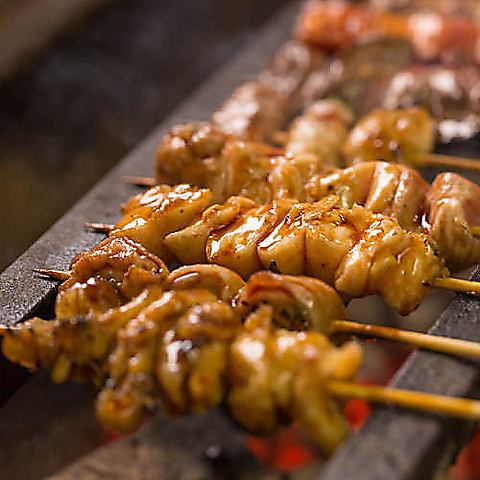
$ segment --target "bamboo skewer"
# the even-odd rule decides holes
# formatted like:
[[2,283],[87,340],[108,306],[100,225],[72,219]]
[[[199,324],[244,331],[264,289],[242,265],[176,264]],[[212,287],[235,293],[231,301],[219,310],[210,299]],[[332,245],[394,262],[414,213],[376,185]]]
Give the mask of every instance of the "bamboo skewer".
[[432,284],[434,287],[447,290],[463,293],[473,293],[480,294],[480,282],[473,281],[455,278],[449,277],[445,278],[439,278],[435,280]]
[[326,386],[327,390],[334,397],[346,399],[359,399],[375,403],[390,404],[414,410],[418,410],[431,413],[444,414],[465,419],[480,421],[480,401],[462,398],[451,397],[440,395],[385,387],[361,385],[352,382],[336,381],[329,381]]
[[66,271],[62,271],[51,269],[34,268],[33,271],[34,272],[44,276],[47,276],[53,279],[63,281],[67,280],[70,276],[70,272]]
[[[465,357],[473,357],[480,358],[480,343],[458,339],[387,327],[344,320],[334,320],[332,326],[332,333],[344,333],[367,336],[389,340],[441,353]],[[64,281],[69,278],[71,272],[37,268],[32,271],[47,276],[57,280]]]
[[107,234],[111,232],[115,227],[116,226],[112,224],[102,223],[91,222],[93,223],[87,223],[86,222],[85,227],[97,233],[105,233]]
[[333,322],[333,331],[358,335],[369,336],[393,341],[441,353],[462,356],[480,357],[480,343],[458,339],[393,328],[376,325],[366,324],[344,320],[337,320]]
[[420,163],[426,166],[438,166],[438,165],[451,167],[463,169],[467,169],[476,171],[480,171],[480,161],[475,159],[463,158],[454,156],[435,154],[426,154],[420,158]]
[[156,185],[157,183],[155,179],[156,178],[151,177],[133,176],[124,176],[123,179],[124,182],[130,184],[147,187],[152,187]]

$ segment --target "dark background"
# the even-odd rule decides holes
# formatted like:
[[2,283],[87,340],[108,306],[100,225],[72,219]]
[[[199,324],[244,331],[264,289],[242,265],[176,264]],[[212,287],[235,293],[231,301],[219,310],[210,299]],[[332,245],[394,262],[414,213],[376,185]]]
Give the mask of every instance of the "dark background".
[[49,50],[38,55],[35,60],[0,85],[0,271],[20,254],[91,186],[166,116],[169,111],[221,64],[232,56],[286,0],[271,0],[233,2],[222,0],[115,0],[67,33],[62,35]]

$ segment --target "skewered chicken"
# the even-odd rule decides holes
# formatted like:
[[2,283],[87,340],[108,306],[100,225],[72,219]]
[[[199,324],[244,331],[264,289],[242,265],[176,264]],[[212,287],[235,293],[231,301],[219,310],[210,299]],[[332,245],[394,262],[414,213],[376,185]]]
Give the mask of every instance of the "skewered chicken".
[[428,193],[426,199],[427,210],[426,217],[430,234],[434,237],[441,251],[448,251],[450,264],[454,267],[458,267],[475,264],[480,259],[480,239],[473,235],[470,226],[480,224],[480,190],[479,186],[454,173],[442,173],[437,176]]
[[[159,150],[156,164],[159,177],[185,182],[212,189],[212,201],[221,202],[233,195],[245,196],[259,203],[266,203],[274,199],[294,198],[300,201],[317,201],[331,194],[338,195],[341,208],[350,208],[358,204],[375,213],[396,217],[403,228],[414,231],[425,230],[437,241],[440,253],[454,269],[470,266],[480,259],[479,240],[474,238],[470,227],[480,224],[479,211],[468,206],[473,203],[480,203],[480,187],[463,177],[455,175],[457,189],[445,189],[448,176],[440,175],[435,182],[435,188],[444,190],[443,201],[455,205],[457,215],[445,217],[447,209],[430,208],[432,195],[426,195],[430,187],[416,170],[400,164],[375,161],[355,164],[342,170],[325,167],[319,155],[301,154],[292,157],[271,156],[268,146],[229,139],[213,149],[204,149],[203,145],[216,145],[216,134],[208,125],[188,125],[178,128],[165,137]],[[426,139],[429,135],[429,121],[421,123],[425,118],[423,111],[414,109],[404,112],[376,112],[359,124],[352,133],[348,148],[351,158],[386,157],[414,157],[413,152],[427,149]],[[301,122],[302,128],[294,128],[287,146],[294,143],[299,152],[303,149],[312,151],[316,148],[311,133],[318,128],[316,139],[323,140],[322,120],[305,115]],[[336,141],[332,140],[328,147],[322,147],[325,156]],[[456,223],[456,218],[466,219],[460,229]],[[471,245],[468,251],[453,247],[459,245]],[[342,109],[335,110],[337,104],[330,102],[333,111],[340,113]],[[327,123],[340,121],[336,114],[333,120],[327,119]],[[442,224],[442,230],[431,226]],[[413,129],[418,122],[423,128]],[[306,130],[307,134],[305,140],[301,134]],[[445,236],[450,238],[449,243],[444,240]]]
[[[158,275],[147,282],[141,275],[130,276],[129,281],[132,293],[137,289],[138,293],[118,305],[110,305],[102,310],[98,309],[98,298],[105,294],[102,285],[92,282],[94,275],[81,284],[74,281],[79,279],[73,272],[69,283],[78,286],[88,285],[95,296],[82,297],[82,309],[70,308],[70,317],[61,316],[51,321],[35,318],[22,324],[21,328],[8,330],[2,345],[4,354],[11,360],[31,369],[46,368],[51,370],[54,381],[63,382],[69,377],[80,379],[91,379],[98,383],[102,381],[106,373],[104,364],[114,342],[118,330],[135,318],[148,306],[158,300],[166,290],[178,291],[207,290],[224,302],[230,303],[244,284],[243,280],[231,270],[215,265],[193,265],[179,268],[169,274],[165,266],[162,267],[162,276]],[[111,237],[98,247],[77,257],[76,263],[81,262],[85,265],[100,251],[106,252],[105,244],[133,245],[140,250],[145,250],[130,240]],[[139,256],[129,258],[129,271],[144,269],[145,259]],[[64,292],[69,292],[64,283],[60,288]],[[63,314],[67,314],[67,309],[61,309]],[[112,266],[116,260],[112,255]],[[57,298],[57,306],[62,301]],[[97,273],[91,270],[92,276]],[[153,259],[153,254],[147,254]]]
[[234,418],[250,430],[264,432],[270,430],[285,418],[296,420],[328,455],[332,453],[348,434],[348,426],[337,402],[328,394],[327,383],[332,380],[351,380],[355,378],[362,359],[360,347],[354,343],[347,343],[336,349],[322,334],[310,332],[306,333],[291,332],[272,328],[270,307],[263,306],[248,318],[242,333],[237,336],[231,347],[230,354],[230,364],[231,386],[227,401]]
[[[245,277],[263,268],[290,274],[306,273],[321,279],[334,286],[345,295],[355,297],[380,293],[392,307],[402,313],[407,313],[417,306],[426,291],[425,285],[447,272],[432,240],[424,234],[404,231],[395,219],[372,213],[357,205],[349,209],[338,208],[338,197],[328,197],[317,203],[303,204],[290,200],[279,200],[269,204],[258,206],[250,200],[240,197],[232,197],[223,204],[207,208],[197,221],[190,215],[190,224],[186,225],[186,211],[202,213],[204,192],[194,188],[179,186],[182,197],[174,196],[172,187],[156,187],[145,194],[149,199],[160,189],[167,189],[163,199],[154,201],[163,208],[146,208],[140,194],[126,209],[125,216],[109,234],[113,236],[126,236],[141,243],[155,254],[186,264],[210,262],[228,267]],[[172,218],[178,211],[182,221]],[[185,228],[177,227],[181,222]]]
[[[265,144],[240,141],[222,134],[212,125],[201,123],[179,125],[165,136],[157,152],[156,177],[159,182],[177,183],[184,182],[212,189],[213,201],[222,201],[234,194],[243,194],[247,196],[253,196],[260,201],[269,201],[276,191],[286,190],[287,185],[294,184],[297,190],[301,189],[307,176],[323,168],[321,162],[315,158],[297,159],[290,168],[284,158],[277,156],[282,152]],[[283,173],[286,168],[288,172]]]
[[92,314],[100,314],[112,307],[116,307],[130,301],[150,285],[161,284],[166,279],[168,272],[166,265],[158,258],[147,250],[140,244],[134,242],[126,237],[121,238],[111,237],[105,240],[88,252],[75,257],[71,265],[69,278],[60,286],[55,305],[55,314],[58,319],[65,319]]
[[261,306],[266,304],[272,308],[272,318],[275,325],[290,330],[319,332],[328,336],[334,332],[333,321],[345,319],[347,315],[342,300],[335,290],[320,280],[311,277],[276,274],[272,272],[263,271],[251,275],[247,282],[234,299],[234,306],[241,314],[242,318],[245,318]]
[[165,185],[160,185],[132,198],[123,208],[123,215],[121,220],[117,223],[116,228],[111,234],[116,237],[125,237],[134,239],[148,250],[161,258],[168,263],[172,263],[174,259],[163,243],[164,238],[168,233],[188,226],[200,216],[207,206],[212,203],[212,194],[209,190],[193,188],[187,185],[180,185],[173,187]]
[[347,48],[372,38],[395,37],[406,39],[411,43],[418,58],[428,61],[440,59],[451,61],[479,61],[476,45],[479,37],[479,27],[469,20],[458,17],[452,17],[431,12],[420,12],[407,15],[376,11],[367,7],[354,5],[333,1],[310,1],[306,6],[299,18],[296,33],[298,39],[329,51],[335,51]]
[[436,120],[439,139],[444,142],[448,142],[455,138],[466,139],[474,137],[480,130],[480,71],[477,66],[452,67],[416,64],[408,68],[399,70],[391,79],[385,89],[381,106],[389,109],[410,108],[417,105],[426,109]]
[[308,154],[316,155],[325,164],[331,166],[339,166],[343,164],[342,153],[343,146],[348,137],[349,127],[353,121],[353,114],[343,103],[333,100],[323,100],[315,103],[293,121],[289,129],[285,149],[287,153],[293,156]]
[[[68,320],[47,321],[36,318],[4,332],[3,351],[8,358],[30,368],[50,368],[55,381],[62,382],[70,377],[105,384],[97,400],[97,414],[102,423],[116,430],[129,431],[138,426],[147,408],[159,400],[170,413],[200,412],[220,403],[226,396],[233,415],[245,427],[254,431],[268,431],[291,419],[299,422],[327,452],[331,452],[347,433],[348,429],[338,406],[321,387],[326,379],[353,379],[361,358],[358,347],[350,343],[337,350],[319,333],[296,333],[275,329],[274,325],[327,332],[332,319],[345,317],[344,305],[334,290],[317,280],[299,277],[283,277],[269,273],[259,274],[251,278],[252,287],[243,289],[243,281],[232,271],[213,265],[197,265],[179,268],[160,284],[151,285],[128,303],[98,315]],[[233,307],[232,300],[239,291],[243,291]],[[285,290],[284,295],[277,289],[280,283]],[[315,384],[315,390],[305,394]]]
[[298,95],[301,87],[311,72],[319,68],[323,64],[324,54],[316,49],[293,40],[286,43],[277,53],[271,66],[255,80],[240,85],[229,99],[214,113],[212,120],[219,130],[242,139],[254,141],[268,141],[277,130],[281,129],[293,112],[297,109]]
[[[321,333],[331,334],[344,325],[345,309],[338,294],[320,280],[261,272],[252,276],[246,285],[233,271],[214,265],[195,265],[181,268],[170,274],[163,285],[151,285],[126,305],[80,319],[47,322],[37,318],[13,328],[2,328],[4,355],[30,368],[51,367],[53,380],[60,382],[70,377],[92,381],[103,388],[97,400],[97,415],[104,424],[116,430],[129,431],[138,426],[148,408],[161,402],[170,413],[201,412],[226,400],[234,419],[250,430],[266,432],[285,422],[297,420],[327,453],[331,453],[349,432],[340,408],[330,396],[370,398],[371,389],[351,384],[361,360],[361,350],[351,342],[336,349]],[[430,410],[433,400],[441,411],[478,419],[478,409],[472,409],[471,402],[428,396],[397,391],[374,389],[372,398]],[[455,352],[459,349],[448,347],[439,351]],[[371,332],[371,325],[361,331]],[[338,330],[348,332],[351,326]],[[308,330],[301,333],[290,329]],[[278,329],[281,325],[291,331]],[[466,352],[473,351],[468,344]]]
[[426,111],[420,108],[413,108],[408,110],[396,110],[378,109],[365,116],[357,123],[350,133],[344,147],[344,152],[347,164],[360,161],[374,161],[378,160],[403,163],[417,166],[422,164],[421,160],[424,155],[432,150],[434,141],[434,123]]
[[378,9],[408,11],[427,10],[449,15],[461,15],[471,19],[474,18],[477,24],[480,19],[480,6],[477,0],[371,0],[367,3]]

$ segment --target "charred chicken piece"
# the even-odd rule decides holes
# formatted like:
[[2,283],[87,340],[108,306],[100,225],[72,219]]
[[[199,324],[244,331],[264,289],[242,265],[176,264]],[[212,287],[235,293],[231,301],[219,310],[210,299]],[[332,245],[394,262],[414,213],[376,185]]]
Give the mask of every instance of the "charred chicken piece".
[[271,307],[263,306],[247,319],[242,330],[231,345],[229,357],[229,379],[230,385],[227,401],[233,417],[249,430],[257,432],[267,432],[279,424],[288,421],[297,421],[327,454],[331,454],[347,436],[349,429],[339,404],[329,396],[326,387],[329,380],[351,380],[355,377],[362,359],[361,350],[356,343],[347,343],[339,348],[334,347],[323,335],[313,332],[294,332],[273,328]]
[[315,103],[308,108],[305,113],[293,121],[289,129],[287,141],[285,147],[286,152],[294,156],[309,153],[317,156],[325,165],[339,167],[343,165],[342,148],[348,136],[348,130],[353,120],[353,114],[342,102],[333,100],[323,100]]
[[168,262],[173,261],[168,251],[163,247],[163,238],[169,233],[187,226],[199,216],[211,202],[212,195],[209,190],[196,188],[185,185],[179,185],[172,187],[165,185],[158,185],[134,197],[124,206],[122,219],[118,222],[115,229],[111,231],[111,236],[120,238],[127,237],[141,244],[148,250]]
[[171,272],[166,283],[168,289],[177,290],[204,289],[213,293],[221,300],[229,304],[245,284],[242,278],[237,274],[231,270],[217,265],[205,264],[198,264],[196,265],[189,265],[181,267]]
[[480,256],[480,239],[475,237],[472,233],[470,225],[480,225],[480,186],[455,173],[441,173],[435,179],[426,197],[426,220],[430,234],[436,241],[441,252],[448,252],[448,260],[452,268],[460,268],[477,263]]
[[241,313],[242,318],[247,318],[249,314],[263,305],[269,305],[272,310],[272,318],[275,325],[284,329],[300,331],[306,330],[322,333],[328,336],[332,333],[332,321],[347,318],[346,311],[342,300],[334,289],[318,279],[309,277],[284,275],[264,271],[253,274],[234,300],[235,309]]
[[38,318],[34,318],[8,330],[4,335],[2,346],[2,351],[6,358],[31,370],[44,368],[52,370],[52,379],[58,383],[64,382],[69,378],[91,381],[100,386],[106,378],[106,360],[116,340],[116,335],[119,329],[138,316],[143,309],[163,294],[163,287],[156,285],[151,285],[139,295],[123,305],[108,310],[101,314],[67,319],[45,320]]
[[143,246],[126,237],[109,237],[89,251],[76,256],[71,265],[69,278],[60,286],[55,306],[55,314],[58,319],[79,317],[102,313],[112,307],[117,307],[135,297],[150,285],[163,284],[168,274],[168,269],[162,261]]
[[169,291],[149,306],[135,319],[130,322],[118,333],[116,345],[109,358],[109,382],[97,399],[97,413],[101,421],[115,430],[130,431],[138,425],[146,409],[159,398],[170,413],[200,412],[219,403],[224,395],[223,379],[226,369],[226,355],[229,342],[241,327],[241,321],[228,304],[218,300],[214,293],[201,289],[184,291]]
[[[429,185],[423,178],[418,171],[404,165],[381,162],[363,162],[337,171],[328,175],[317,175],[310,180],[309,193],[311,198],[320,199],[332,194],[338,196],[341,208],[350,208],[356,204],[361,205],[372,212],[394,217],[402,227],[408,230],[419,230],[420,224],[424,210],[424,204]],[[448,259],[448,251],[441,252]]]
[[215,128],[207,124],[187,124],[176,128],[166,135],[159,148],[156,161],[157,181],[184,182],[211,189],[214,201],[223,201],[232,195],[241,195],[264,203],[274,198],[293,197],[303,199],[304,191],[303,185],[313,175],[325,170],[322,160],[314,155],[299,155],[289,159],[279,155],[279,150],[264,144],[236,140],[231,137],[221,136]]
[[261,141],[270,140],[273,133],[282,128],[288,117],[289,103],[285,95],[270,85],[259,80],[243,83],[233,94],[221,108],[214,113],[212,121],[216,126],[227,134],[243,139],[253,141]]
[[221,130],[240,139],[259,142],[271,140],[274,133],[280,130],[297,107],[299,90],[311,72],[319,68],[324,63],[324,54],[317,49],[293,40],[286,43],[277,53],[271,66],[256,79],[241,85],[235,90],[233,94],[215,113],[212,118],[213,123]]
[[364,117],[357,123],[351,132],[344,148],[344,152],[347,164],[360,161],[381,161],[405,163],[414,166],[419,165],[422,155],[432,151],[435,133],[434,123],[426,111],[420,108],[414,108],[406,110],[397,110],[377,109]]
[[[214,265],[190,265],[176,270],[169,274],[164,266],[165,275],[159,280],[145,283],[141,276],[131,280],[132,286],[142,292],[120,306],[111,306],[103,311],[96,310],[96,301],[89,299],[94,304],[88,308],[87,297],[83,298],[85,310],[89,310],[89,315],[66,318],[62,317],[51,321],[35,318],[26,322],[19,327],[8,330],[4,335],[3,352],[9,359],[30,369],[48,368],[52,370],[52,376],[56,382],[64,382],[67,378],[88,379],[98,383],[103,381],[106,373],[105,362],[116,340],[118,330],[135,318],[148,306],[159,299],[166,290],[186,291],[202,289],[211,293],[221,300],[230,303],[244,285],[243,281],[237,274],[223,267]],[[139,268],[144,260],[137,257]],[[102,296],[104,291],[99,290],[95,295]],[[91,252],[86,252],[85,257],[91,256]],[[90,284],[92,289],[96,288],[95,284]]]

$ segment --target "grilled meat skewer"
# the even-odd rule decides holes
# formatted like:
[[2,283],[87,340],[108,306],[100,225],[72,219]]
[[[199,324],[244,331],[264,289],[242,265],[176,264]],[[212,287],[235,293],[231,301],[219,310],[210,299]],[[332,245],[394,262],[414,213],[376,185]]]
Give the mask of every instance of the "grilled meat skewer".
[[396,311],[407,313],[417,306],[426,291],[425,286],[448,273],[433,241],[426,234],[404,231],[395,219],[372,213],[357,205],[349,209],[338,208],[338,197],[328,197],[314,204],[297,203],[292,200],[280,200],[264,205],[258,205],[243,197],[233,197],[223,204],[204,209],[211,192],[182,185],[174,188],[161,186],[136,197],[125,207],[123,217],[111,231],[109,235],[130,238],[142,244],[149,250],[170,262],[175,261],[186,264],[208,262],[228,266],[245,277],[263,268],[278,269],[280,273],[295,274],[306,273],[330,283],[347,296],[356,297],[379,292]]
[[[189,124],[175,129],[166,136],[159,149],[157,159],[157,178],[174,182],[185,182],[212,189],[213,202],[222,202],[234,195],[241,195],[263,204],[273,199],[294,198],[300,201],[317,201],[331,194],[339,195],[342,208],[349,208],[358,203],[371,211],[395,217],[404,228],[417,231],[425,229],[436,240],[441,254],[452,269],[460,269],[474,264],[480,260],[480,242],[471,228],[480,224],[480,187],[463,177],[452,173],[440,173],[430,187],[416,170],[400,164],[379,162],[366,162],[338,171],[325,164],[319,156],[312,138],[312,130],[318,139],[323,139],[321,122],[336,123],[340,129],[342,108],[335,102],[322,102],[323,106],[317,109],[326,112],[323,121],[317,117],[309,124],[311,117],[307,114],[302,120],[303,127],[292,126],[292,133],[286,145],[296,145],[298,154],[290,157],[272,155],[267,146],[225,138],[208,124]],[[412,120],[407,124],[410,128],[400,132],[406,140],[401,143],[397,134],[379,124],[383,116],[374,115],[365,121],[365,128],[355,129],[347,146],[351,157],[369,159],[383,156],[391,159],[405,157],[404,152],[416,155],[422,146],[421,128],[413,128],[419,122]],[[340,133],[338,140],[333,139],[321,147],[325,156],[336,141],[339,146],[345,136]],[[404,116],[392,113],[389,123],[402,124]],[[335,130],[329,129],[326,138],[331,138]],[[416,117],[424,118],[421,110]],[[306,128],[306,139],[302,136]],[[338,158],[334,154],[332,163]]]
[[424,61],[443,60],[460,62],[465,61],[478,62],[476,46],[479,36],[479,28],[475,23],[463,18],[443,15],[432,12],[421,12],[404,15],[396,13],[380,12],[370,8],[336,1],[312,1],[307,3],[299,18],[296,33],[297,38],[307,43],[329,51],[336,51],[348,48],[365,40],[376,38],[393,37],[405,39],[411,43],[418,58]]
[[[129,304],[115,308],[101,315],[69,321],[46,321],[34,319],[14,329],[4,330],[3,350],[7,357],[30,367],[51,367],[53,380],[60,382],[70,377],[91,381],[104,386],[97,399],[96,411],[100,421],[108,427],[125,432],[137,427],[148,409],[160,402],[171,414],[205,411],[225,400],[233,417],[247,429],[257,432],[268,432],[280,424],[293,420],[298,421],[326,453],[331,453],[349,432],[339,405],[331,396],[361,396],[378,400],[382,398],[416,408],[428,409],[430,397],[395,391],[381,391],[351,384],[361,360],[361,351],[356,344],[348,343],[337,349],[319,331],[332,331],[332,317],[342,317],[345,313],[341,300],[332,289],[317,280],[299,277],[287,277],[265,272],[253,276],[245,287],[236,275],[221,267],[201,265],[183,268],[171,274],[165,290],[157,285],[148,288]],[[462,402],[443,398],[442,405],[458,415],[479,416],[476,410],[467,409]],[[283,323],[286,328],[310,329],[307,333],[277,329]],[[240,289],[240,295],[232,302],[232,294]]]

